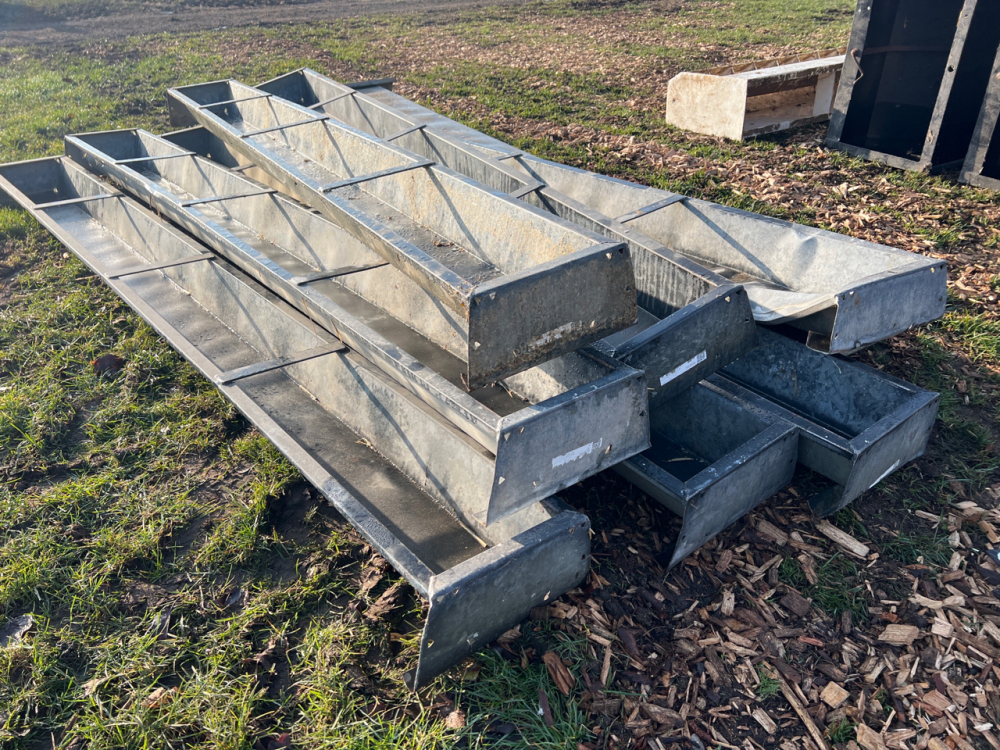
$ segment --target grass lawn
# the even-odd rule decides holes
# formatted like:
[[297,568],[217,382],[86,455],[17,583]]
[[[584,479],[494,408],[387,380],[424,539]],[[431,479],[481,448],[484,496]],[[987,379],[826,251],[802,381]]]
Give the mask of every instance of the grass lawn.
[[[519,660],[488,649],[417,696],[402,688],[401,674],[415,662],[422,604],[383,561],[219,394],[23,211],[0,208],[0,624],[29,613],[34,625],[22,640],[0,648],[0,748],[269,748],[289,740],[301,748],[565,747],[630,747],[627,713],[608,717],[584,710],[581,679],[568,697],[558,693],[537,655],[555,649],[578,675],[603,653],[580,631],[558,617],[525,624]],[[821,151],[822,126],[738,144],[681,133],[662,124],[665,84],[676,71],[846,43],[854,4],[844,0],[658,0],[652,3],[555,0],[444,17],[413,15],[139,38],[67,49],[0,49],[0,163],[59,153],[66,133],[129,127],[167,131],[165,88],[228,76],[253,83],[306,64],[341,81],[395,75],[404,94],[540,155],[662,187],[947,258],[953,286],[943,320],[869,349],[858,359],[942,393],[941,415],[927,457],[887,480],[833,520],[880,552],[880,564],[870,568],[833,555],[811,585],[792,556],[779,574],[832,615],[848,609],[863,628],[880,587],[890,595],[898,565],[949,563],[948,533],[911,514],[918,509],[938,516],[963,499],[991,507],[1000,499],[1000,311],[1000,195],[957,185],[952,178],[904,173]],[[595,567],[626,604],[639,579],[620,573],[617,552],[650,528],[670,540],[669,518],[610,474],[571,489],[565,498],[594,518]],[[630,657],[614,651],[609,692],[628,703],[643,691],[614,681]],[[773,503],[802,508],[812,479],[806,476]],[[123,358],[121,370],[98,375],[91,363],[106,353]],[[539,689],[545,690],[556,722],[548,727],[537,710]],[[380,619],[364,616],[370,604],[390,598],[394,606]],[[31,0],[26,7],[50,10],[49,0]]]

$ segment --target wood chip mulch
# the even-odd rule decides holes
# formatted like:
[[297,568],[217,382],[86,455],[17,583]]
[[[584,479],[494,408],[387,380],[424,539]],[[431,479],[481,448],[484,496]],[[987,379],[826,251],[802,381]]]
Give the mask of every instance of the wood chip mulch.
[[[958,502],[943,519],[918,510],[914,515],[931,529],[942,524],[954,553],[947,568],[918,563],[906,566],[881,558],[878,550],[828,521],[815,519],[792,494],[762,507],[667,573],[668,546],[658,533],[657,510],[639,503],[633,531],[613,527],[595,534],[593,571],[584,586],[549,605],[532,610],[532,622],[506,633],[493,647],[511,661],[544,660],[554,692],[580,695],[596,740],[579,745],[579,750],[606,748],[666,749],[673,746],[751,750],[846,747],[850,750],[968,750],[1000,747],[1000,569],[991,550],[1000,546],[1000,508],[999,485],[983,493],[981,502]],[[818,581],[817,571],[835,556],[851,559],[862,573],[856,578],[870,602],[864,622],[855,621],[850,611],[826,613],[800,591],[778,580],[783,561],[795,559],[811,585]],[[589,658],[580,663],[562,660],[532,639],[544,619],[555,632],[587,638]]]

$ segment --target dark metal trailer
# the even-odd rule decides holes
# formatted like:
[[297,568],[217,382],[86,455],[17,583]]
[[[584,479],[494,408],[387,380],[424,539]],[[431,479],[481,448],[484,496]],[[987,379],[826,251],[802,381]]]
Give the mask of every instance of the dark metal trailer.
[[990,76],[989,83],[973,136],[960,177],[961,182],[1000,191],[1000,128],[997,123],[1000,118],[1000,50],[998,50]]
[[855,156],[910,170],[939,170],[960,165],[965,157],[988,82],[990,68],[1000,42],[1000,5],[993,0],[859,0],[826,144]]

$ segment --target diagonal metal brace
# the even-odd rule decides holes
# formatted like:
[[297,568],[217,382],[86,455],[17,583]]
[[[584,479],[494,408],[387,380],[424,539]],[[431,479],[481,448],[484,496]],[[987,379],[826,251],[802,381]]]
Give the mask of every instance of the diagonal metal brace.
[[197,109],[203,109],[220,106],[228,105],[265,98],[269,98],[273,95],[266,92],[252,96],[244,97],[197,105]]
[[214,254],[210,253],[202,253],[194,255],[188,256],[175,260],[152,264],[132,266],[125,269],[107,274],[107,279],[112,280],[127,276],[183,265],[190,263],[208,260],[215,258]]
[[266,133],[287,129],[307,124],[322,122],[330,118],[324,115],[311,119],[298,121],[286,124],[273,126],[246,133],[239,134],[238,138],[243,139]]
[[120,193],[105,193],[92,196],[74,198],[56,201],[41,204],[37,204],[32,208],[35,210],[53,208],[67,205],[71,205],[114,197],[120,197]]
[[310,109],[316,109],[327,105],[349,96],[354,96],[357,92],[353,90],[352,91],[344,92],[331,98],[318,102],[308,107]]
[[382,261],[369,264],[346,266],[324,271],[317,272],[302,276],[292,277],[291,282],[297,286],[301,286],[318,281],[339,277],[382,267],[388,265],[388,262]]
[[425,129],[427,125],[424,123],[414,125],[385,138],[383,139],[388,142],[391,142],[411,133]]
[[424,159],[405,165],[403,165],[360,176],[345,179],[329,185],[319,188],[320,192],[326,193],[336,189],[384,177],[434,165],[435,161],[428,159]]
[[528,184],[513,192],[509,193],[509,197],[515,199],[519,199],[531,193],[546,187],[544,183],[537,181],[532,182],[534,183]]
[[128,158],[114,161],[114,164],[119,165],[150,161],[166,160],[183,157],[196,156],[196,153],[192,151],[184,151],[186,152],[154,156],[148,156]]
[[199,199],[194,199],[181,202],[182,207],[188,207],[215,202],[273,194],[277,192],[274,188],[247,193],[208,197]]
[[220,373],[213,378],[214,382],[218,385],[228,385],[237,381],[330,354],[344,351],[348,348],[338,341],[322,345],[287,356],[262,361],[249,365]]
[[666,207],[682,201],[687,200],[687,196],[677,194],[658,202],[654,203],[618,217],[613,220],[619,223],[626,223],[637,219]]

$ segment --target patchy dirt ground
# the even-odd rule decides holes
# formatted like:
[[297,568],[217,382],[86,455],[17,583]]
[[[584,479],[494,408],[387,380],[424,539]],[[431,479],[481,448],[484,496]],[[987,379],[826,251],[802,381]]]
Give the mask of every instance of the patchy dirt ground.
[[525,0],[433,0],[418,3],[407,0],[322,0],[318,2],[288,0],[256,2],[249,0],[245,2],[200,3],[196,5],[153,4],[109,12],[106,3],[73,3],[55,12],[47,12],[15,3],[0,3],[0,46],[51,45],[61,46],[151,34],[192,32],[250,26],[268,26],[328,21],[332,19],[380,14],[421,12],[436,13],[503,4],[518,4]]

